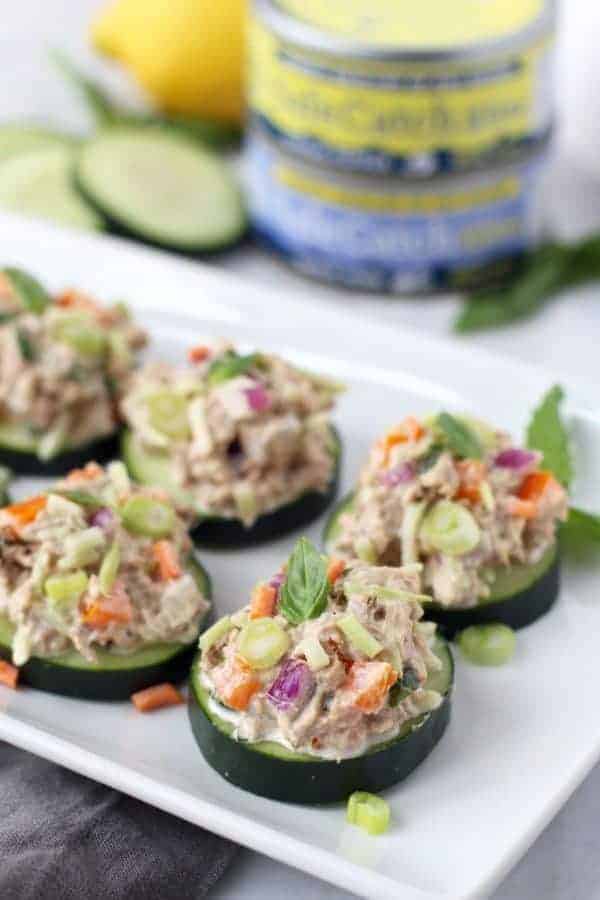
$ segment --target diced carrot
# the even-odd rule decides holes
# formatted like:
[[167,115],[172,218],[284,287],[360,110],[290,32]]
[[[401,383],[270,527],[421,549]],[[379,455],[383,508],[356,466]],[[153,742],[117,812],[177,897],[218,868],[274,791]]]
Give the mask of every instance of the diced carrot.
[[425,432],[419,421],[414,417],[408,415],[401,423],[386,434],[382,441],[382,447],[386,462],[392,448],[398,444],[405,443],[415,442],[421,438]]
[[517,497],[509,497],[507,500],[507,509],[510,515],[520,518],[528,520],[532,519],[536,517],[538,508],[536,502],[532,500],[524,500]]
[[185,702],[181,693],[170,682],[165,682],[136,692],[131,695],[131,701],[139,712],[146,713],[162,708],[181,704]]
[[460,481],[459,487],[456,495],[456,499],[465,499],[473,503],[477,503],[480,498],[480,485],[485,478],[487,473],[485,464],[481,460],[468,459],[458,461],[455,465]]
[[47,503],[47,495],[40,495],[6,507],[2,511],[3,515],[8,517],[16,531],[33,522],[45,507]]
[[89,462],[82,468],[77,468],[70,471],[65,479],[67,483],[72,484],[93,480],[103,474],[102,468],[95,462]]
[[84,608],[82,617],[85,624],[94,629],[103,629],[114,623],[121,623],[126,624],[130,622],[133,616],[133,610],[130,599],[121,582],[117,579],[109,596],[100,596]]
[[99,307],[96,301],[92,299],[89,295],[76,289],[65,289],[55,297],[55,303],[59,306],[65,308],[73,308],[85,310],[95,314],[99,311]]
[[389,663],[381,661],[370,661],[366,662],[355,662],[349,673],[348,687],[353,697],[353,705],[367,713],[376,713],[381,709],[388,691],[397,680],[398,674]]
[[260,690],[261,684],[254,674],[246,661],[237,654],[225,669],[223,683],[220,687],[219,694],[224,703],[231,708],[243,712],[248,706],[255,693]]
[[211,355],[211,351],[209,347],[201,345],[193,347],[188,351],[188,358],[191,363],[198,364],[208,359]]
[[17,686],[19,675],[19,669],[6,661],[0,660],[0,683],[14,690]]
[[327,571],[327,579],[332,585],[341,576],[347,566],[343,560],[332,557],[329,561]]
[[277,591],[274,586],[267,584],[258,584],[255,588],[252,594],[249,616],[250,619],[254,619],[272,616],[275,608],[277,597]]
[[176,550],[171,542],[165,540],[161,540],[154,543],[152,549],[152,553],[159,575],[161,581],[175,580],[181,577],[182,572]]
[[548,471],[541,470],[528,474],[521,484],[518,493],[519,498],[523,500],[534,501],[539,500],[546,491],[555,487],[560,487],[552,473]]

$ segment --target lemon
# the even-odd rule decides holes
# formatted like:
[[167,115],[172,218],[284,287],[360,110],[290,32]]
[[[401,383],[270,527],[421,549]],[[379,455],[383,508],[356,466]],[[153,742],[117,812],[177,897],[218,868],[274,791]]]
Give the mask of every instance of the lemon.
[[243,88],[246,0],[114,0],[92,24],[91,36],[94,47],[124,64],[160,109],[166,112],[200,116],[234,124],[241,123],[244,106],[244,92]]

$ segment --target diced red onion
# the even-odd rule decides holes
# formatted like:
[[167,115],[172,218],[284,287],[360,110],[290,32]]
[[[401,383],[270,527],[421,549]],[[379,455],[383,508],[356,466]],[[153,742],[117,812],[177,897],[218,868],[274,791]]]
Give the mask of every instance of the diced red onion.
[[111,529],[114,523],[114,516],[112,511],[108,508],[100,508],[94,512],[90,519],[90,524],[99,527],[104,530],[107,531]]
[[279,598],[279,594],[282,586],[286,579],[286,572],[280,571],[269,580],[269,585],[276,589],[277,594],[277,598]]
[[495,458],[495,463],[498,467],[513,469],[521,469],[535,462],[537,456],[534,452],[518,448],[510,448],[500,452]]
[[250,409],[256,412],[263,412],[268,410],[272,404],[272,399],[270,395],[262,384],[256,384],[255,386],[245,389],[246,396]]
[[307,664],[301,660],[288,659],[283,665],[277,677],[268,690],[267,694],[268,700],[282,712],[294,705],[301,703],[313,691],[315,679]]
[[407,462],[381,473],[379,479],[382,484],[388,487],[394,487],[400,484],[408,483],[415,477],[416,471],[414,465]]

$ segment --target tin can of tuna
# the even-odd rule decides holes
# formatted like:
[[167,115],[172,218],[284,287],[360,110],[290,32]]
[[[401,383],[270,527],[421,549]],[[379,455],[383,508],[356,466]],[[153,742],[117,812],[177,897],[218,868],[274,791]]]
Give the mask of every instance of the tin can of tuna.
[[250,29],[249,101],[252,118],[286,150],[307,160],[346,170],[370,173],[398,173],[414,177],[450,171],[465,171],[500,158],[509,150],[536,143],[552,126],[555,0],[452,0],[254,0]]
[[255,234],[261,242],[301,272],[322,280],[340,283],[353,288],[392,292],[409,292],[472,287],[504,276],[539,237],[541,187],[548,156],[548,138],[527,150],[515,152],[505,163],[473,172],[418,180],[396,176],[380,177],[351,174],[317,166],[287,154],[268,137],[255,129],[248,138],[244,163],[248,203]]

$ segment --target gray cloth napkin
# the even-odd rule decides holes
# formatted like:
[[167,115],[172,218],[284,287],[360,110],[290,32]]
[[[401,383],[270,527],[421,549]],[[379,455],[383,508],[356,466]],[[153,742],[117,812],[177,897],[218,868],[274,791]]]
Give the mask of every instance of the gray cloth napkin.
[[4,900],[178,900],[195,900],[205,896],[227,867],[237,849],[234,844],[133,799],[9,745],[0,743],[0,897]]

